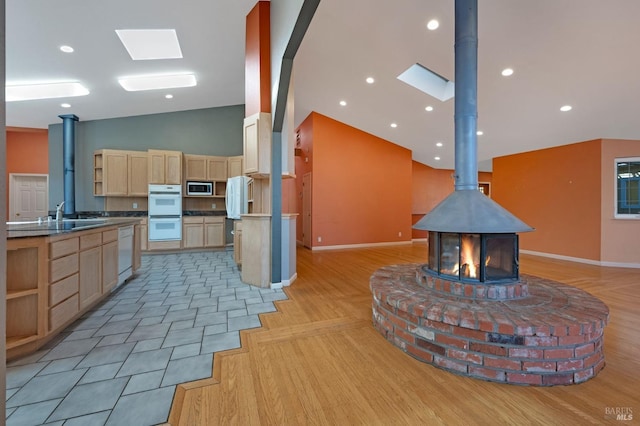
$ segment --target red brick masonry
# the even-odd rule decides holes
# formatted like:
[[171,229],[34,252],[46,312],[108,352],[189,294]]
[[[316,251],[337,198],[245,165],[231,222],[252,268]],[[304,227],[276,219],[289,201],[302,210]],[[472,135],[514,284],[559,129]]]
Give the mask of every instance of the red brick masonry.
[[524,385],[545,386],[576,384],[592,378],[604,367],[603,330],[608,321],[609,309],[604,303],[583,290],[556,282],[532,276],[521,276],[521,282],[527,284],[528,296],[505,300],[475,299],[436,290],[419,285],[422,264],[388,265],[376,271],[369,279],[373,298],[373,321],[375,328],[393,344],[418,360],[455,373],[490,381]]

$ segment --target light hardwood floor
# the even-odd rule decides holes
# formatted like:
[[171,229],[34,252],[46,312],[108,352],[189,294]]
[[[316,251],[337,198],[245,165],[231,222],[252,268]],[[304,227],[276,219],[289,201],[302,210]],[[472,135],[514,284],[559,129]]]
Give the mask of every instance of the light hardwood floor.
[[[368,286],[369,275],[380,266],[401,263],[423,263],[426,258],[426,244],[416,243],[411,245],[364,249],[320,252],[298,249],[298,279],[287,291],[289,300],[276,303],[280,312],[261,315],[263,327],[242,333],[242,348],[215,354],[213,379],[178,386],[169,421],[175,425],[283,425],[318,424],[337,425],[354,424],[377,425],[513,425],[538,424],[561,425],[640,424],[640,270],[598,267],[525,255],[521,255],[521,272],[551,279],[579,287],[602,299],[611,308],[610,322],[605,331],[606,366],[595,379],[578,385],[540,388],[491,383],[455,375],[416,361],[389,343],[373,329],[371,318],[371,296]],[[617,408],[631,410],[634,420],[623,422],[607,415]]]

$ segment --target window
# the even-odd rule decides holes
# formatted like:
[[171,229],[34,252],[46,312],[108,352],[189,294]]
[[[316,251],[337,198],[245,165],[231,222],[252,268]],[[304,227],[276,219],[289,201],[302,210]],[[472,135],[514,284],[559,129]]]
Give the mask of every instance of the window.
[[623,158],[615,160],[616,185],[616,203],[615,218],[640,218],[640,157],[634,157],[632,158]]

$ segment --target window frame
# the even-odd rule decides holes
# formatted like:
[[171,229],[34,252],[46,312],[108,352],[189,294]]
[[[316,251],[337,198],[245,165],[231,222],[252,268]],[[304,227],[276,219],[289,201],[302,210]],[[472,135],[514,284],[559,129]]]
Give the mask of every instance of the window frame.
[[628,162],[640,163],[640,156],[633,157],[615,158],[614,161],[614,218],[617,219],[631,219],[640,220],[640,213],[619,213],[618,210],[619,205],[618,194],[618,164]]

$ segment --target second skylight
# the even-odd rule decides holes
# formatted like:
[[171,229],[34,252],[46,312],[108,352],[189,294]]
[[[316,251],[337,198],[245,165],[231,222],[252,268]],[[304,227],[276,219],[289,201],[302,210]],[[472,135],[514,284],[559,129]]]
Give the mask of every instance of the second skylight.
[[133,60],[145,60],[172,59],[183,58],[182,53],[175,29],[123,29],[121,30],[115,30],[122,43]]

